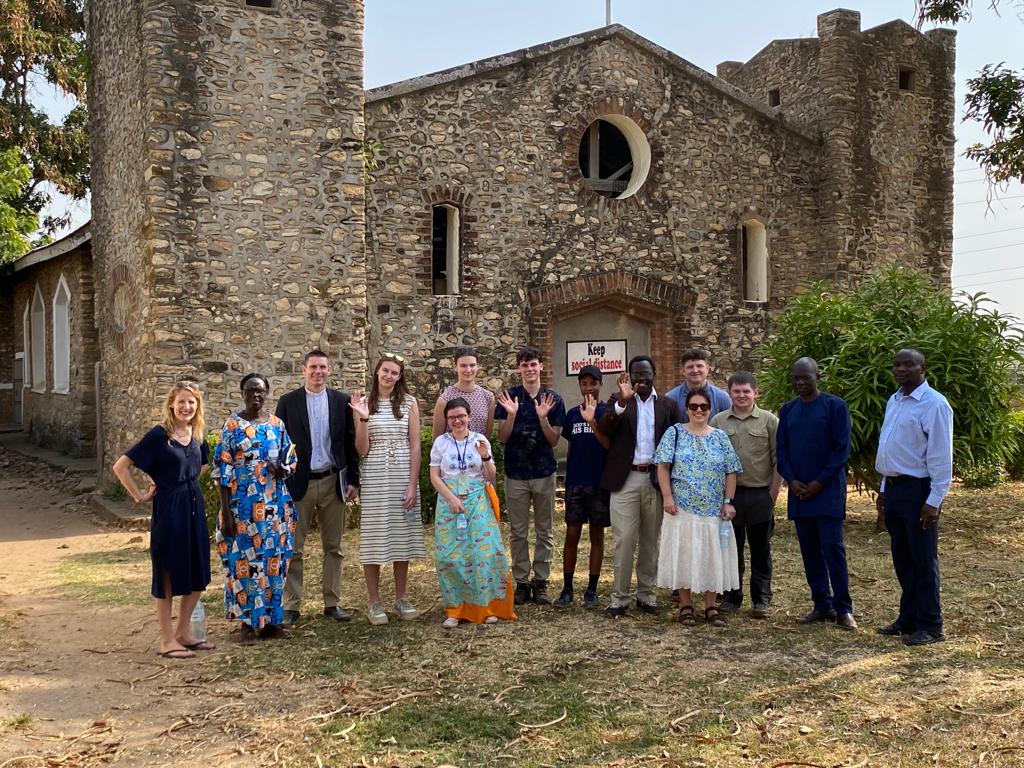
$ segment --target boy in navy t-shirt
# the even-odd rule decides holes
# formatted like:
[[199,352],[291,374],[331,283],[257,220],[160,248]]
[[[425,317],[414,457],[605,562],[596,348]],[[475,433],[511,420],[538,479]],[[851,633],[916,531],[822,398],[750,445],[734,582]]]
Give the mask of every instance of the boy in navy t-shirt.
[[564,588],[555,602],[555,606],[566,607],[573,603],[573,581],[577,558],[577,551],[584,523],[590,523],[590,540],[589,579],[583,602],[586,608],[599,608],[597,587],[604,550],[604,529],[610,526],[609,492],[600,487],[609,440],[597,430],[597,422],[607,406],[600,399],[602,372],[596,366],[588,365],[581,369],[577,378],[584,403],[569,410],[561,434],[569,443],[565,484],[565,509],[566,535],[563,556]]

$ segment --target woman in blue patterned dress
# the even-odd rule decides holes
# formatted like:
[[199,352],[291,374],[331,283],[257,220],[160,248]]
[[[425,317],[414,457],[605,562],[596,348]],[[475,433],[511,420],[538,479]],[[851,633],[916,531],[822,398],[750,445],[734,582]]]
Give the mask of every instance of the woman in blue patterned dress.
[[695,624],[692,592],[703,592],[705,621],[717,627],[726,624],[716,605],[716,595],[739,587],[738,558],[731,520],[736,515],[732,500],[736,486],[736,474],[742,471],[742,466],[726,433],[708,425],[711,403],[710,394],[704,389],[694,389],[687,394],[685,404],[689,418],[688,422],[675,425],[665,432],[656,450],[655,459],[665,512],[661,533],[657,586],[680,590],[679,622],[689,626]]
[[[118,458],[111,469],[136,503],[152,502],[150,549],[152,565],[152,594],[155,599],[160,631],[159,654],[165,658],[182,659],[194,657],[196,650],[212,650],[214,646],[191,635],[189,624],[192,611],[210,581],[209,535],[206,525],[203,497],[197,481],[203,465],[208,463],[208,449],[203,439],[204,415],[202,396],[197,385],[190,381],[179,381],[168,391],[163,404],[163,423],[154,427],[135,445]],[[133,466],[148,474],[154,483],[144,492],[140,490],[130,472]],[[181,596],[176,625],[172,626],[172,596]]]
[[292,546],[296,516],[294,505],[283,479],[294,471],[297,461],[295,451],[282,421],[264,410],[269,388],[267,380],[259,374],[249,374],[242,379],[241,389],[245,407],[225,421],[215,453],[220,485],[221,507],[216,543],[225,569],[225,610],[227,619],[240,621],[240,641],[249,643],[257,638],[284,638],[282,597]]
[[489,442],[483,435],[469,430],[470,406],[466,399],[457,397],[444,404],[443,414],[449,431],[436,437],[430,452],[430,479],[438,494],[435,518],[435,551],[436,569],[446,615],[442,627],[455,628],[461,620],[476,623],[494,623],[501,619],[515,619],[512,580],[493,501],[484,483],[494,481],[496,473]]

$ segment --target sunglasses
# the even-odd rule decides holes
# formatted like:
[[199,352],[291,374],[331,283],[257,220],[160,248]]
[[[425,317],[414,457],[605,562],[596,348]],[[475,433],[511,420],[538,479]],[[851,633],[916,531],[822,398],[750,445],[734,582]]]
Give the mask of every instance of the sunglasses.
[[690,403],[686,406],[688,411],[695,412],[700,411],[705,412],[710,411],[711,407],[710,404],[704,403]]
[[383,359],[395,361],[404,365],[405,361],[405,357],[396,353],[390,352],[384,352],[380,354]]
[[175,382],[175,388],[186,388],[192,390],[198,389],[198,384],[191,380],[183,379]]

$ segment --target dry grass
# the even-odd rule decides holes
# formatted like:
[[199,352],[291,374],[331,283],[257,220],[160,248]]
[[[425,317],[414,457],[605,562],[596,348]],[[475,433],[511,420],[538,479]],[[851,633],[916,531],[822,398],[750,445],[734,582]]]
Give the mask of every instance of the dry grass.
[[[885,534],[874,531],[874,511],[868,500],[853,497],[847,536],[855,608],[862,630],[850,635],[831,626],[797,627],[792,618],[810,608],[792,527],[780,519],[776,537],[775,611],[767,623],[736,615],[726,629],[680,627],[668,617],[628,616],[615,622],[584,610],[525,607],[518,622],[442,631],[436,583],[428,562],[415,566],[411,594],[427,615],[418,621],[371,628],[361,617],[344,626],[319,617],[318,555],[309,553],[305,613],[290,641],[239,647],[225,640],[226,623],[211,618],[211,631],[223,649],[192,664],[185,685],[196,690],[193,709],[164,724],[179,756],[205,755],[207,765],[374,766],[504,765],[513,766],[1024,766],[1024,629],[1021,625],[1024,540],[1020,521],[1024,484],[983,492],[955,491],[945,508],[941,547],[947,643],[913,650],[871,629],[893,619],[897,598]],[[366,608],[354,534],[346,540],[345,603],[354,609]],[[99,576],[82,577],[96,599],[121,600],[123,571],[106,591]],[[184,684],[165,676],[141,683],[158,696]],[[149,575],[132,571],[135,587],[145,593]],[[211,614],[220,614],[216,589],[206,597]],[[600,591],[606,601],[610,578],[609,557]],[[91,566],[106,575],[111,564],[99,556]]]

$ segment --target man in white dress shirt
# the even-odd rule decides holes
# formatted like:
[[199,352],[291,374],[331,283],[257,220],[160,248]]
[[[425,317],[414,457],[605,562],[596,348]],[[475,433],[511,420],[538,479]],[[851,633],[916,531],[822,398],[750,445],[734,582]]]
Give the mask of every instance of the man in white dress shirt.
[[887,402],[874,468],[882,477],[880,492],[876,501],[890,535],[893,565],[902,590],[898,617],[891,624],[878,628],[878,634],[902,636],[906,645],[926,645],[944,640],[941,609],[938,551],[938,523],[941,505],[951,483],[953,412],[945,397],[930,387],[925,378],[927,367],[924,355],[917,349],[905,348],[895,354],[892,374],[901,388]]

